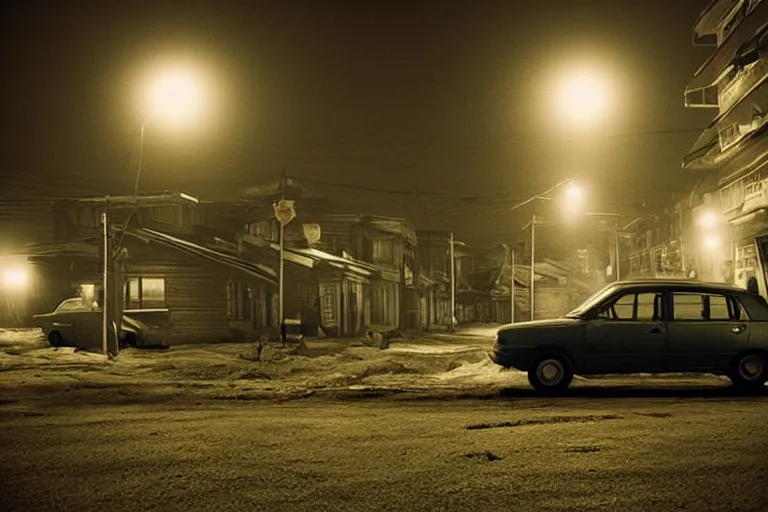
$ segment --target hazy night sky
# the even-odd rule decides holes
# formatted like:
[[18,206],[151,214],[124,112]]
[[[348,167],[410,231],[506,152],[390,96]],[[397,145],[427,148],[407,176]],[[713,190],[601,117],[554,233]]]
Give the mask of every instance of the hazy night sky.
[[[506,1],[315,2],[161,2],[3,2],[2,7],[2,170],[5,195],[61,195],[64,191],[41,183],[88,185],[84,193],[130,193],[138,152],[138,135],[142,117],[140,94],[147,72],[166,61],[185,59],[209,73],[213,97],[205,129],[173,134],[159,126],[148,126],[142,188],[183,189],[206,198],[231,196],[244,185],[276,176],[284,164],[290,176],[354,185],[482,196],[477,207],[451,207],[451,201],[428,197],[420,208],[413,197],[347,191],[353,204],[367,204],[388,214],[393,207],[422,220],[428,204],[433,225],[476,233],[472,226],[494,215],[488,235],[520,223],[520,217],[497,217],[512,199],[527,197],[563,178],[573,177],[587,183],[593,209],[613,209],[667,200],[667,192],[689,188],[679,162],[713,114],[683,108],[683,88],[712,49],[691,46],[691,26],[709,0],[510,0]],[[616,102],[604,121],[608,139],[567,140],[548,99],[555,73],[583,63],[602,69],[611,80]],[[608,203],[604,177],[610,176],[621,204]],[[672,134],[612,136],[675,130]],[[599,135],[592,127],[584,135]]]

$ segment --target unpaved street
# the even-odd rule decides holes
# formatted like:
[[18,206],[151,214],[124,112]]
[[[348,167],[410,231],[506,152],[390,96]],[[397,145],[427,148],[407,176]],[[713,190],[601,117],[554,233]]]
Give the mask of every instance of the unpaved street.
[[122,511],[331,510],[629,510],[768,511],[768,395],[738,396],[720,379],[707,376],[636,376],[618,379],[577,380],[569,397],[537,398],[519,372],[502,372],[483,357],[487,340],[424,340],[396,344],[389,350],[316,344],[313,353],[257,363],[241,357],[247,346],[184,347],[165,352],[127,351],[113,362],[96,355],[46,348],[24,333],[0,333],[0,511]]
[[554,400],[496,396],[493,400],[411,400],[389,397],[370,399],[314,399],[277,403],[231,401],[171,402],[137,405],[68,407],[44,410],[9,404],[3,406],[0,427],[2,486],[0,509],[8,511],[55,510],[87,511],[196,510],[631,510],[765,511],[768,504],[768,428],[768,399],[739,400],[709,390],[680,398],[646,390],[626,398],[591,396]]

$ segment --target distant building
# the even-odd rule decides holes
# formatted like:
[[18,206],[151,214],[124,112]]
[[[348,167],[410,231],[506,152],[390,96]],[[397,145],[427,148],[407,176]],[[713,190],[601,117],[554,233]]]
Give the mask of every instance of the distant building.
[[768,2],[759,0],[715,0],[705,9],[694,26],[693,41],[695,45],[712,46],[713,53],[695,74],[685,90],[686,106],[692,108],[712,108],[715,117],[711,125],[704,131],[685,157],[684,168],[700,174],[701,179],[695,193],[702,195],[692,212],[691,251],[697,255],[701,279],[731,282],[745,287],[748,278],[755,274],[765,295],[766,285],[764,272],[758,270],[757,261],[765,261],[767,244],[768,175],[764,168],[768,160],[768,137],[766,129],[768,104]]

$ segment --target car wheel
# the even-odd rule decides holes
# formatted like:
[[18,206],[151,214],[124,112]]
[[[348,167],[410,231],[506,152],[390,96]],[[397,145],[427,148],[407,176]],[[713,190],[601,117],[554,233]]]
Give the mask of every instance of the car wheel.
[[573,372],[568,361],[564,356],[556,354],[548,354],[537,359],[533,366],[528,370],[528,380],[532,387],[538,391],[545,392],[554,392],[563,391],[569,387],[573,378]]
[[48,341],[52,347],[60,347],[64,345],[64,341],[62,335],[57,331],[52,331],[48,336]]
[[124,337],[120,344],[120,348],[122,349],[130,347],[134,348],[138,347],[138,344],[136,335],[132,333],[127,333]]
[[755,352],[751,352],[742,355],[736,360],[729,376],[735,386],[746,388],[758,388],[764,385],[768,379],[768,363],[763,355]]

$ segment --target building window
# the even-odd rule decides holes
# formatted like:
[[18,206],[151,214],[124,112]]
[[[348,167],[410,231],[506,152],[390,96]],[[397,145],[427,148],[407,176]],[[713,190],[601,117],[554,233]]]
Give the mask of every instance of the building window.
[[227,281],[227,317],[231,320],[251,320],[251,289],[249,284],[232,281]]
[[165,288],[165,279],[153,277],[137,277],[128,279],[125,285],[125,309],[139,309],[162,308],[166,307]]
[[226,294],[227,300],[227,317],[230,319],[236,319],[238,315],[239,307],[239,302],[238,287],[237,283],[232,281],[228,281],[227,284]]

